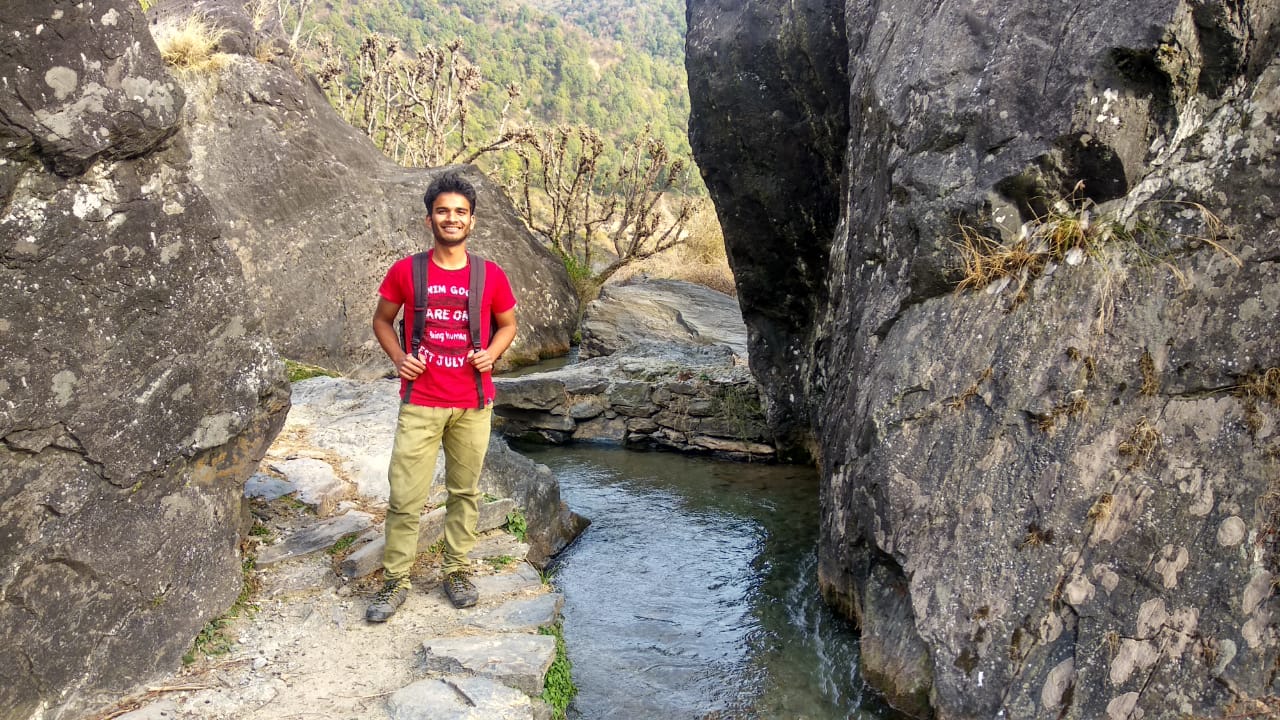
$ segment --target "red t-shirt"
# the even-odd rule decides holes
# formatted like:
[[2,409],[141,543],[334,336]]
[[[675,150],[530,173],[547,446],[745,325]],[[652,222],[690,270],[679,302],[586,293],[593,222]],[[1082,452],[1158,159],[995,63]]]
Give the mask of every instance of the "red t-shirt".
[[[414,382],[409,403],[431,407],[466,408],[478,405],[474,367],[465,359],[470,350],[468,300],[470,267],[446,271],[428,259],[428,298],[427,313],[419,355],[427,368]],[[481,333],[483,347],[487,347],[492,330],[493,313],[505,312],[514,308],[516,303],[508,278],[498,264],[488,260],[482,304]],[[406,333],[412,335],[414,295],[413,291],[412,256],[396,262],[388,271],[379,289],[379,294],[388,301],[403,306]],[[495,393],[490,373],[483,373],[483,381],[486,403],[493,401]],[[401,396],[408,381],[401,380]]]

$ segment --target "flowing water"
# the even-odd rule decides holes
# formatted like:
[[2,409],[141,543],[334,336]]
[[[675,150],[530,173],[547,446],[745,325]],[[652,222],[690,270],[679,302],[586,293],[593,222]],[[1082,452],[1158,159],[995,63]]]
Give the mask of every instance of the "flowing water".
[[551,467],[560,479],[562,496],[571,507],[594,523],[552,566],[553,583],[565,596],[564,633],[579,693],[568,715],[586,720],[711,718],[864,719],[893,717],[865,689],[857,674],[858,653],[855,630],[823,604],[816,585],[817,477],[811,468],[722,462],[673,454],[580,445],[562,448],[521,447],[522,452]]

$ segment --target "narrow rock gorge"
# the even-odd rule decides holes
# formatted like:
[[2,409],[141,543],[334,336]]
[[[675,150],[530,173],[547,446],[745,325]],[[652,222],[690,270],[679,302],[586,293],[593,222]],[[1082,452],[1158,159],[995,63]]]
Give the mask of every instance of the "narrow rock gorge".
[[[722,221],[750,335],[751,361],[785,452],[814,457],[823,475],[819,576],[828,598],[861,623],[864,674],[894,705],[923,718],[1113,718],[1211,716],[1274,699],[1280,689],[1275,592],[1280,511],[1280,207],[1280,7],[1270,2],[1090,1],[1068,5],[1032,2],[689,2],[687,58],[693,103],[690,138]],[[1024,254],[1011,272],[994,266]]]

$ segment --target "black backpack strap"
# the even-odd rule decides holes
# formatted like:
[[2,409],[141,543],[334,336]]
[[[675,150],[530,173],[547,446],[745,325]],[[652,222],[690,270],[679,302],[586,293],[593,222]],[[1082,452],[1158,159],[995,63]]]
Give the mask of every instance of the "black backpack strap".
[[[486,260],[468,252],[468,262],[470,269],[468,296],[468,305],[469,327],[472,351],[478,351],[482,349],[481,335],[482,303],[484,291],[487,264]],[[477,409],[483,409],[485,405],[483,374],[476,368],[475,373],[478,398]]]
[[[428,252],[421,252],[413,255],[412,260],[413,292],[413,318],[411,335],[402,339],[406,352],[412,355],[416,355],[421,345],[423,337],[428,300],[428,285],[427,281],[428,269]],[[413,380],[408,380],[402,398],[402,402],[408,403],[412,393]],[[407,336],[409,328],[405,328]]]

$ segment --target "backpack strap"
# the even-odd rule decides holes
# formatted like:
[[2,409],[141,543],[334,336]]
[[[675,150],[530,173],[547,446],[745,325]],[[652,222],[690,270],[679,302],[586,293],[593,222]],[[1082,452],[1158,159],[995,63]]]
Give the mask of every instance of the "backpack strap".
[[[409,336],[409,328],[404,328],[406,337],[401,341],[409,354],[416,355],[421,347],[428,301],[427,283],[428,263],[428,252],[420,252],[412,255],[413,295],[414,299],[413,310],[412,334]],[[406,384],[405,390],[401,401],[408,404],[414,381],[410,379]]]
[[[487,265],[487,260],[468,252],[468,262],[470,269],[468,296],[468,310],[471,347],[474,352],[482,349],[481,335],[483,298]],[[478,400],[477,408],[482,410],[485,406],[485,399],[483,375],[477,368],[475,372]]]

